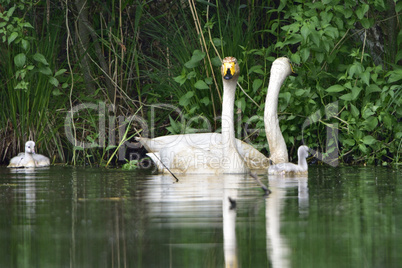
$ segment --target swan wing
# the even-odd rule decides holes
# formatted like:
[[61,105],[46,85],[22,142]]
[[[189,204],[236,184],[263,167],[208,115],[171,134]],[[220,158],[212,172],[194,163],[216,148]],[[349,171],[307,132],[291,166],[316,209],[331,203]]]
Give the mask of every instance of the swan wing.
[[[159,152],[163,151],[163,156],[166,157],[169,153],[178,153],[182,156],[187,155],[188,157],[193,156],[198,152],[205,151],[217,155],[221,155],[222,135],[219,133],[197,133],[193,134],[173,135],[167,136],[163,136],[151,139],[147,138],[139,137],[136,138],[145,148],[148,152],[148,156],[155,162],[159,170],[160,161],[151,153],[157,153],[157,157],[160,158]],[[251,145],[236,138],[236,143],[239,153],[242,157],[250,169],[266,169],[269,164],[269,159]]]

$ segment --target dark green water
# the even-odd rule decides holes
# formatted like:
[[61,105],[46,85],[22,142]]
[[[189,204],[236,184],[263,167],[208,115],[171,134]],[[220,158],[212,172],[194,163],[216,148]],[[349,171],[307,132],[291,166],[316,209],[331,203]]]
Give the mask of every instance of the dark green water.
[[[0,166],[0,267],[224,267],[375,267],[402,267],[402,172],[383,168],[359,167],[310,167],[308,178],[293,178],[260,176],[263,183],[268,184],[272,194],[267,198],[263,198],[263,192],[250,176],[179,176],[179,183],[170,176],[153,175],[140,172],[93,168],[52,167],[47,169],[27,170],[11,170]],[[236,200],[236,208],[230,209],[229,197]]]

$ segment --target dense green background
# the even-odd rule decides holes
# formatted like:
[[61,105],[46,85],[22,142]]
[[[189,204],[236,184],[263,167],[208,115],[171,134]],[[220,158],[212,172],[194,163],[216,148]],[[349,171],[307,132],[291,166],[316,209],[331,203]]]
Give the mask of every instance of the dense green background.
[[[120,141],[129,140],[140,132],[144,124],[149,125],[149,131],[156,136],[175,133],[187,133],[202,128],[211,131],[219,130],[219,120],[221,101],[220,57],[235,56],[239,61],[242,74],[239,81],[245,92],[238,90],[236,105],[238,110],[236,132],[239,138],[250,141],[265,154],[269,155],[262,120],[265,97],[271,63],[277,56],[289,56],[299,77],[288,78],[280,94],[279,107],[281,128],[291,156],[295,156],[296,148],[303,142],[311,147],[330,154],[327,148],[339,150],[340,162],[357,164],[399,165],[402,148],[402,108],[401,85],[402,33],[400,24],[402,3],[391,0],[349,1],[233,1],[95,1],[18,1],[0,0],[0,107],[0,161],[6,163],[10,157],[22,149],[26,139],[35,139],[39,152],[49,155],[57,162],[104,164],[112,158]],[[90,103],[99,108],[83,109],[73,115],[72,133],[79,140],[92,144],[92,148],[84,148],[71,143],[66,135],[65,120],[71,109],[82,103]],[[130,126],[119,133],[116,128],[123,119],[137,115]],[[338,130],[338,138],[327,142],[327,127]],[[154,109],[150,106],[159,102],[179,108]],[[332,104],[336,105],[335,112],[329,115],[324,112]],[[146,123],[140,124],[138,118],[143,118]],[[254,133],[246,129],[262,130]]]

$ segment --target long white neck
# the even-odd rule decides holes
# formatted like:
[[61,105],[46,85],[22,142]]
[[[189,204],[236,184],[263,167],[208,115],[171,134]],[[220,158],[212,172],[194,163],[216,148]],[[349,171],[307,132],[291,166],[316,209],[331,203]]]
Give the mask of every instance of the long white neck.
[[307,161],[302,152],[299,149],[298,154],[298,165],[303,171],[307,171],[308,167]]
[[279,121],[277,111],[279,91],[285,79],[289,75],[279,66],[283,66],[279,64],[276,66],[271,68],[271,70],[268,91],[266,96],[266,100],[264,114],[264,119],[265,129],[269,146],[270,152],[270,159],[276,164],[286,162],[288,162],[288,154],[285,142],[279,126]]
[[233,79],[228,81],[223,79],[223,86],[224,90],[223,94],[222,113],[222,126],[223,160],[224,162],[220,165],[222,165],[225,173],[246,173],[248,170],[244,161],[238,152],[236,144],[235,134],[234,127],[234,106],[235,94],[237,79]]

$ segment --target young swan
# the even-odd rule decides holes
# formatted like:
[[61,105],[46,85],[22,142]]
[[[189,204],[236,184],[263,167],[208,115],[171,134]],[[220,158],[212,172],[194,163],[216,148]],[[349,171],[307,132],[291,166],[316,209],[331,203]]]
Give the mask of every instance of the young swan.
[[7,166],[10,168],[33,167],[40,167],[49,166],[50,164],[50,159],[45,156],[39,154],[35,154],[35,142],[31,141],[27,141],[25,145],[25,153],[21,153],[14,157],[10,160],[10,164]]
[[308,153],[309,149],[307,146],[303,145],[298,148],[298,163],[297,165],[292,163],[282,163],[268,167],[268,174],[281,174],[285,175],[287,174],[300,175],[304,175],[308,174],[308,167],[306,158],[308,157]]

